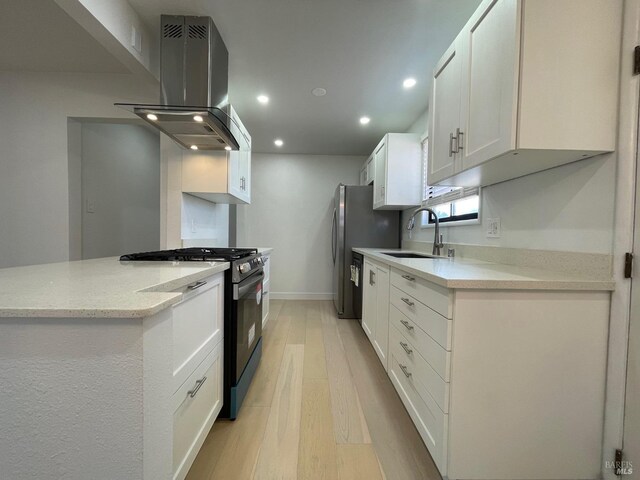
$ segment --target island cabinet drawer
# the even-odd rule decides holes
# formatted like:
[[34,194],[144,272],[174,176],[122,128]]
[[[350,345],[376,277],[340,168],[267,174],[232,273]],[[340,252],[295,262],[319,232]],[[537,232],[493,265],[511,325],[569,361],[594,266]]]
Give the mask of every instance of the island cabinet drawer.
[[447,318],[453,318],[453,300],[452,291],[446,288],[410,274],[401,270],[393,268],[391,271],[391,285],[398,288]]
[[403,365],[402,369],[408,381],[419,395],[426,402],[433,399],[438,406],[444,413],[448,413],[449,401],[449,383],[444,381],[425,359],[420,355],[416,347],[394,326],[390,328],[389,336],[390,338],[389,346],[393,350],[397,360]]
[[191,466],[222,406],[223,370],[222,344],[218,344],[173,396],[173,465],[174,479],[183,479]]
[[173,306],[173,374],[175,391],[183,384],[192,373],[195,367],[200,364],[213,348],[223,338],[223,326],[224,286],[223,273],[193,283],[183,288],[183,301]]
[[394,326],[414,346],[416,350],[429,364],[445,382],[450,382],[450,362],[451,352],[446,350],[427,334],[415,323],[394,306],[390,306],[390,324]]
[[448,415],[441,411],[431,397],[426,401],[419,395],[401,368],[403,362],[397,358],[397,349],[391,348],[390,352],[388,372],[393,384],[439,470],[444,477],[447,473],[447,455]]
[[422,303],[414,297],[392,285],[390,291],[390,303],[394,306],[416,325],[424,331],[440,345],[447,350],[451,351],[451,327],[452,321],[446,318]]

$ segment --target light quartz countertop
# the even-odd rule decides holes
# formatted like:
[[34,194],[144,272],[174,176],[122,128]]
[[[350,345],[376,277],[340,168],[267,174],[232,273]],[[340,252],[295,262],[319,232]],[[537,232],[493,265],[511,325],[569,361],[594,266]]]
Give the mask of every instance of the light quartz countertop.
[[48,317],[63,318],[74,317],[113,318],[140,318],[152,315],[180,301],[183,293],[172,291],[228,269],[229,262],[120,262],[118,257],[0,269],[0,317]]
[[257,249],[259,254],[270,254],[273,250],[273,248],[269,247],[258,247]]
[[458,289],[511,289],[534,290],[592,290],[603,291],[615,289],[615,282],[610,278],[592,278],[548,270],[495,263],[469,258],[434,258],[430,259],[396,258],[382,253],[402,250],[387,249],[356,248],[352,249],[373,260],[386,264],[447,288]]

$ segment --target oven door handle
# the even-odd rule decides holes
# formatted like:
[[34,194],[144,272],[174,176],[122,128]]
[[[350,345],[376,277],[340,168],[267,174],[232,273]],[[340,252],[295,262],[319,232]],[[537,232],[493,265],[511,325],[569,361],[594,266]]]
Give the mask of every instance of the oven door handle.
[[254,280],[244,286],[242,283],[233,285],[233,300],[238,300],[244,296],[248,291],[258,283],[262,282],[264,276],[264,272],[259,272]]

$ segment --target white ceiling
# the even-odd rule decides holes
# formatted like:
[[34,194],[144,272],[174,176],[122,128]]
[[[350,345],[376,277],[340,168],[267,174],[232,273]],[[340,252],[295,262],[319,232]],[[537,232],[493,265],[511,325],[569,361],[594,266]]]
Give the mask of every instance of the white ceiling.
[[[430,74],[433,66],[479,4],[479,0],[184,0],[128,0],[156,35],[161,13],[212,16],[224,39],[230,54],[230,99],[252,136],[254,151],[323,154],[369,154],[384,133],[405,131],[426,108]],[[402,80],[410,76],[415,77],[419,83],[410,91],[402,90]],[[255,101],[260,93],[268,94],[271,100],[267,107]],[[322,86],[328,93],[323,97],[312,97],[311,89]],[[363,128],[358,121],[361,115],[370,116],[371,123]],[[273,145],[274,138],[282,138],[285,143],[280,149]]]
[[130,73],[127,69],[117,60],[98,42],[51,0],[0,0],[2,4],[0,19],[0,71],[74,72],[91,73]]

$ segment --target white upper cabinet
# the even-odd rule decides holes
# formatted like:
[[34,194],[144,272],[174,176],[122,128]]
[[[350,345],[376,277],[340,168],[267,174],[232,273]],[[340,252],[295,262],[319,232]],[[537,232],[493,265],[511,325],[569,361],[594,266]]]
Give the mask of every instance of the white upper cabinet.
[[374,182],[375,172],[375,162],[374,153],[372,153],[366,161],[363,166],[363,170],[364,174],[361,184],[364,185],[369,185]]
[[390,133],[385,135],[374,151],[373,156],[374,171],[373,176],[374,189],[373,208],[378,209],[398,210],[421,204],[421,152],[419,136],[415,134],[405,133]]
[[429,168],[428,174],[430,182],[437,182],[454,174],[454,164],[455,156],[453,142],[454,133],[460,124],[460,97],[462,62],[461,43],[462,43],[460,35],[446,52],[435,68],[433,79],[431,107],[432,117],[430,137],[444,140],[430,143]]
[[227,204],[251,204],[251,137],[232,107],[230,108],[232,121],[230,129],[239,143],[239,150],[227,152],[223,151],[210,153],[200,152],[184,151],[182,161],[182,191],[213,202]]
[[621,11],[618,3],[605,0],[484,0],[434,70],[431,98],[430,157],[428,180],[430,185],[483,186],[514,178],[614,150],[615,143]]

